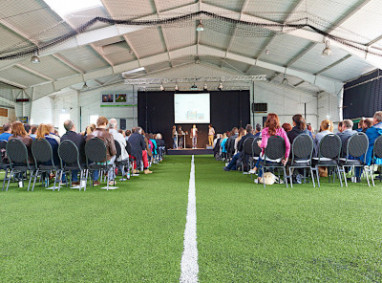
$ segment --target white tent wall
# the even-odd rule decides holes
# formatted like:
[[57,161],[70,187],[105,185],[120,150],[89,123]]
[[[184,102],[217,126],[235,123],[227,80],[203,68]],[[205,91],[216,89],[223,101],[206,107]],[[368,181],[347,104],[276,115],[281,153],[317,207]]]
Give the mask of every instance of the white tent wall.
[[12,91],[11,89],[6,89],[0,88],[0,108],[4,108],[8,109],[8,116],[6,117],[0,117],[0,125],[2,126],[3,124],[15,121],[16,119],[15,103],[13,98]]
[[30,118],[31,116],[30,123],[33,124],[48,123],[52,123],[54,122],[53,115],[54,109],[54,105],[52,97],[47,96],[42,98],[32,101],[31,114]]
[[134,96],[138,95],[131,85],[130,87],[122,83],[120,84],[88,91],[85,92],[71,91],[57,95],[52,98],[53,104],[53,117],[52,117],[54,125],[60,127],[63,125],[60,125],[62,121],[61,116],[66,117],[68,113],[70,118],[75,124],[78,131],[84,131],[86,127],[90,124],[90,116],[95,115],[104,116],[108,118],[115,118],[119,121],[121,118],[126,119],[126,125],[128,130],[137,125],[137,107],[101,107],[101,94],[107,92],[113,93],[117,92],[126,93],[130,93],[134,91]]
[[[306,102],[306,121],[311,124],[315,130],[317,127],[317,99],[315,94],[296,90],[291,87],[286,86],[274,83],[262,82],[255,82],[253,92],[254,90],[254,103],[268,103],[268,112],[266,113],[256,113],[254,116],[254,126],[257,122],[262,125],[263,117],[268,115],[267,113],[274,113],[278,114],[281,124],[286,122],[288,123],[292,123],[292,116],[295,114],[300,114],[304,115],[304,107]],[[326,96],[330,96],[327,93]],[[252,95],[251,100],[252,102]]]

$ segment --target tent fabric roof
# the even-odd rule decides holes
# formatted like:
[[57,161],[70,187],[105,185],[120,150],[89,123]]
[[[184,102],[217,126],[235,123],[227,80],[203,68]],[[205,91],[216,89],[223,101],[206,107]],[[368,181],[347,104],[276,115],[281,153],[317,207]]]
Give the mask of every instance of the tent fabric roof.
[[[166,70],[201,62],[204,70],[208,66],[212,73],[223,70],[243,75],[265,74],[269,80],[285,76],[295,87],[304,90],[313,89],[318,77],[326,82],[345,82],[378,68],[382,68],[382,27],[379,23],[382,15],[382,2],[378,0],[229,0],[173,0],[169,1],[151,0],[102,0],[102,6],[69,15],[63,19],[42,0],[20,0],[16,1],[0,1],[0,56],[15,51],[29,50],[69,32],[73,32],[75,36],[40,52],[41,64],[32,64],[29,56],[0,61],[0,84],[30,90],[39,88],[47,93],[70,87],[79,90],[84,80],[92,80],[91,85],[95,87],[104,85],[119,78],[123,81],[121,73],[140,67],[145,67],[145,72],[138,73],[134,77],[145,77]],[[146,20],[165,19],[193,13],[199,11],[206,11],[232,20],[228,21],[202,16],[171,24],[144,26],[121,26],[98,22],[82,33],[77,32],[79,27],[96,16],[124,20]],[[362,47],[358,49],[344,45],[307,28],[294,29],[241,25],[234,20],[272,24],[309,24],[332,36],[341,37]],[[199,73],[196,66],[182,69],[182,76],[197,77]],[[332,52],[331,56],[321,56],[326,40],[330,41]],[[201,19],[205,29],[202,33],[195,30]],[[324,86],[317,84],[319,89]]]

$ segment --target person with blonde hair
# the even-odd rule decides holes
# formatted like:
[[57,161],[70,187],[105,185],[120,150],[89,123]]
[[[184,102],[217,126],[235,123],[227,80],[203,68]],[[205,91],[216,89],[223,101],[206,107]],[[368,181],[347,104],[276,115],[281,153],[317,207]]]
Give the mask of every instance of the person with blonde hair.
[[316,156],[318,153],[318,148],[321,141],[323,137],[329,134],[333,133],[333,122],[327,119],[326,119],[322,121],[320,125],[320,129],[319,133],[316,134],[315,139],[315,150]]
[[59,165],[60,163],[60,161],[58,155],[58,151],[59,141],[57,141],[57,139],[51,136],[50,131],[51,127],[47,124],[40,124],[37,129],[36,135],[36,139],[46,139],[49,143],[51,145],[53,154],[53,158],[55,165]]
[[247,132],[246,131],[244,128],[240,128],[239,131],[238,137],[235,138],[235,145],[234,143],[235,154],[238,153],[238,144],[240,140],[241,140],[243,136],[245,136]]

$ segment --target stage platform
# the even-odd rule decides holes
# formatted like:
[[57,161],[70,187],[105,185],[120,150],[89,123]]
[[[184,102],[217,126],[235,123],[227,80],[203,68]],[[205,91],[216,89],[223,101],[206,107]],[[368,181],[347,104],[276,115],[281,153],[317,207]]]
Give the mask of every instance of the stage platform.
[[213,155],[213,151],[212,149],[208,149],[199,148],[195,149],[168,149],[167,154],[170,155]]

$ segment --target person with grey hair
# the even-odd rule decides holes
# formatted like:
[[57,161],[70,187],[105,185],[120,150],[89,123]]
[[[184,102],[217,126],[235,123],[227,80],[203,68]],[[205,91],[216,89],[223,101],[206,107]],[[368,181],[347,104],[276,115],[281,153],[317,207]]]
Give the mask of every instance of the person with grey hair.
[[126,160],[129,158],[129,155],[126,150],[126,141],[122,134],[118,132],[117,127],[118,127],[118,123],[116,119],[114,118],[113,118],[109,120],[109,133],[113,136],[114,140],[118,142],[121,148],[121,154],[117,161],[121,161]]
[[346,151],[347,143],[350,137],[357,133],[357,132],[353,130],[353,121],[348,119],[347,119],[342,122],[342,132],[337,133],[337,134],[340,138],[342,143],[341,157],[346,157]]

